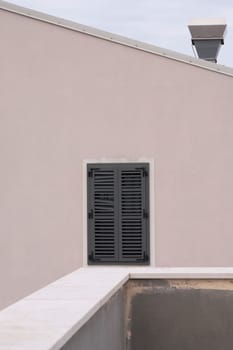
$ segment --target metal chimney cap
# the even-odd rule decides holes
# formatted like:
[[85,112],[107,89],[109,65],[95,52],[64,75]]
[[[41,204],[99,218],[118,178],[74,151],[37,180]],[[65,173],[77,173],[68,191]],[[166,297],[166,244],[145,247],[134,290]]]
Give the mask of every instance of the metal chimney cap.
[[208,39],[219,39],[223,41],[227,25],[225,20],[220,18],[218,19],[193,19],[188,25],[188,27],[192,37],[192,40],[199,39],[203,39],[201,40]]

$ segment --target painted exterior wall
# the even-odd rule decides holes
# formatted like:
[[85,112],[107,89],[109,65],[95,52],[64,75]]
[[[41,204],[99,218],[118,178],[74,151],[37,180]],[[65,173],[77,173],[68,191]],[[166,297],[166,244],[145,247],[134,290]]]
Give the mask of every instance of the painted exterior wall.
[[233,220],[232,212],[233,196],[233,119],[232,115],[233,87],[233,78],[83,34],[7,12],[2,10],[0,14],[0,156],[1,165],[0,186],[0,232],[1,236],[0,253],[0,273],[1,279],[0,308],[83,265],[83,210],[84,194],[83,163],[85,159],[118,159],[123,158],[134,161],[140,158],[154,159],[154,209],[151,213],[155,220],[154,240],[155,260],[156,266],[233,266]]

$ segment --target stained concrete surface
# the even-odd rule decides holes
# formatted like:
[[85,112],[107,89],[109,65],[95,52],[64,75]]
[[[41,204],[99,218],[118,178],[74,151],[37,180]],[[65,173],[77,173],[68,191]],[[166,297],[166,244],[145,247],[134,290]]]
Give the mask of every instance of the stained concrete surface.
[[126,315],[128,323],[127,339],[128,337],[127,350],[150,350],[154,349],[163,350],[204,350],[208,349],[215,350],[232,350],[233,338],[233,300],[232,281],[216,281],[129,281],[127,288]]
[[105,303],[102,307],[75,335],[71,338],[61,350],[124,350],[125,341],[124,326],[124,292],[122,287],[106,304]]

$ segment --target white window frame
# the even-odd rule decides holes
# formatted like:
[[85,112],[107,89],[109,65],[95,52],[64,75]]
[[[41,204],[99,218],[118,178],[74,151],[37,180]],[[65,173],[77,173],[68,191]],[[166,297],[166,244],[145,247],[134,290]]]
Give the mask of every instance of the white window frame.
[[98,163],[96,164],[103,163],[149,163],[149,211],[150,209],[149,218],[149,224],[150,246],[150,262],[149,266],[156,267],[155,260],[155,200],[155,185],[154,181],[155,175],[155,164],[154,159],[150,158],[139,158],[135,159],[121,158],[100,158],[98,159],[84,159],[83,162],[83,265],[84,267],[88,266],[87,239],[87,164],[92,163]]

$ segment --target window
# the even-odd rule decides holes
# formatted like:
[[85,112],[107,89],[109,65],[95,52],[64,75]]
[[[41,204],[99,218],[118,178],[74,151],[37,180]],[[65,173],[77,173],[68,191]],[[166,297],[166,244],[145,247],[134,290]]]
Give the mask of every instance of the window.
[[88,236],[88,264],[149,264],[149,163],[100,163],[100,164],[87,164],[87,184]]

